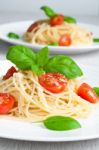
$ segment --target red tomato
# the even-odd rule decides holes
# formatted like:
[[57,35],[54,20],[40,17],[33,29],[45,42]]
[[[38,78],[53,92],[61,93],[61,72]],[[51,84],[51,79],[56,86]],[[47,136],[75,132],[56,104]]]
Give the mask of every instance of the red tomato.
[[16,68],[12,66],[3,77],[3,80],[5,80],[11,77],[12,75],[13,77],[13,74],[17,72]]
[[31,24],[29,28],[28,27],[27,32],[31,32],[35,30],[35,28],[37,28],[39,24],[38,22],[34,22],[36,23]]
[[65,34],[61,36],[59,40],[59,46],[70,46],[72,42],[72,40],[70,36],[71,35]]
[[59,93],[65,90],[67,84],[67,80],[64,75],[63,75],[59,73],[48,73],[41,75],[39,78],[39,82],[44,88],[53,93]]
[[63,24],[64,20],[64,16],[62,15],[57,15],[53,17],[50,19],[50,25],[53,26],[59,25]]
[[15,102],[15,98],[11,95],[7,93],[0,93],[0,114],[5,114],[9,113],[9,112],[14,106]]
[[99,101],[99,98],[94,91],[88,84],[84,83],[82,83],[78,90],[78,95],[82,98],[90,102],[91,103],[95,103]]

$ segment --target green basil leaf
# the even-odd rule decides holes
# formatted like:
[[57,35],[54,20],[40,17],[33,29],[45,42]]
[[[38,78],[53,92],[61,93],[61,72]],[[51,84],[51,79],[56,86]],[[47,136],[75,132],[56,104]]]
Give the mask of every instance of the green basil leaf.
[[58,46],[60,44],[56,43],[50,43],[47,45],[52,46]]
[[40,75],[44,73],[44,70],[41,68],[36,64],[32,64],[31,69],[32,71],[38,75]]
[[13,32],[9,32],[7,35],[9,38],[18,39],[20,38],[19,35]]
[[63,74],[68,78],[70,79],[78,77],[82,75],[83,74],[81,70],[75,62],[68,56],[62,55],[58,55],[51,58],[49,58],[49,51],[47,47],[43,48],[36,54],[29,48],[25,46],[19,45],[15,46],[13,46],[9,48],[7,55],[6,54],[7,59],[14,63],[19,69],[26,70],[30,70],[34,71],[38,75],[43,73],[46,72],[58,72]]
[[[41,8],[45,13],[48,17],[52,17],[56,15],[58,15],[58,13],[57,13],[51,8],[47,6],[42,6]],[[77,22],[76,19],[70,16],[64,16],[64,21],[68,22],[69,23],[76,23]]]
[[54,10],[47,6],[42,6],[41,8],[45,13],[48,17],[52,17],[56,15],[57,15],[54,11]]
[[68,16],[64,16],[64,21],[68,22],[69,23],[77,23],[76,19],[72,17]]
[[99,42],[99,38],[95,38],[94,37],[93,42]]
[[49,51],[48,47],[45,47],[41,49],[36,55],[36,61],[39,66],[42,67],[48,62],[49,58]]
[[51,116],[53,117],[49,117],[45,120],[43,122],[46,128],[50,129],[51,130],[62,131],[66,130],[70,130],[74,129],[81,128],[81,127],[80,123],[76,120],[70,117],[60,116]]
[[68,56],[64,55],[58,55],[53,57],[52,57],[47,64],[44,69],[47,71],[45,72],[58,72],[63,74],[68,78],[70,79],[78,77],[83,75],[82,71],[81,70],[77,64]]
[[7,55],[6,54],[7,59],[14,63],[17,67],[23,70],[25,70],[30,69],[32,64],[35,60],[36,58],[35,53],[32,51],[33,50],[25,46],[19,45],[15,46],[13,46],[9,48]]
[[99,96],[99,87],[94,87],[93,89],[98,96]]

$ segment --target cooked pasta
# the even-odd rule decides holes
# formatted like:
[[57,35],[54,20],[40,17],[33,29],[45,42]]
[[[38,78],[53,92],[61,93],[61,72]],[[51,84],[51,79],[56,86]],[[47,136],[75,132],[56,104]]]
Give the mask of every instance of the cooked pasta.
[[71,116],[75,118],[83,118],[87,117],[90,112],[92,105],[87,101],[86,101],[77,95],[77,90],[81,83],[83,82],[79,81],[81,80],[75,79],[68,80],[68,82],[67,86],[65,90],[59,94],[55,94],[48,91],[41,86],[38,81],[38,76],[36,75],[31,71],[20,71],[16,73],[11,77],[9,79],[0,81],[0,92],[6,92],[11,94],[15,97],[16,101],[16,104],[14,108],[10,111],[8,115],[26,120],[33,122],[40,121],[46,118],[46,117],[56,115]]
[[42,20],[44,21],[39,21],[35,23],[34,22],[35,26],[33,26],[33,30],[31,30],[31,32],[28,31],[28,29],[24,35],[24,39],[29,42],[34,44],[47,45],[53,43],[58,43],[61,36],[65,34],[69,35],[71,39],[71,41],[72,41],[70,46],[85,45],[91,45],[93,42],[93,38],[91,32],[77,24],[70,23],[64,22],[64,23],[60,25],[52,26],[50,25],[49,20]]

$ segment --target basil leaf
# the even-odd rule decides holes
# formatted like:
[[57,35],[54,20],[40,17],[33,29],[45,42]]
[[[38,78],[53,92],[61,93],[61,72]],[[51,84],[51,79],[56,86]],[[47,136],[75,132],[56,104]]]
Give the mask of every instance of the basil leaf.
[[58,43],[50,43],[47,45],[52,46],[58,46]]
[[99,38],[95,38],[94,37],[93,42],[99,42]]
[[48,47],[45,47],[41,49],[36,55],[36,61],[39,66],[42,67],[48,62],[49,58],[49,52]]
[[53,117],[49,117],[45,120],[43,122],[46,128],[50,129],[51,130],[62,131],[66,130],[70,130],[74,129],[81,128],[81,127],[80,123],[76,120],[70,117],[60,116],[51,116]]
[[31,69],[31,66],[33,62],[34,62],[36,58],[35,53],[32,51],[33,50],[25,46],[19,45],[16,46],[13,46],[9,48],[7,55],[6,54],[7,59],[14,63],[17,67],[23,70],[30,69]]
[[52,17],[56,15],[58,15],[54,12],[55,11],[50,8],[51,7],[46,6],[42,6],[41,8],[45,13],[48,17]]
[[13,32],[9,32],[7,35],[9,38],[18,39],[20,38],[19,35]]
[[63,74],[68,78],[70,79],[78,77],[83,75],[82,71],[81,70],[77,64],[68,56],[64,55],[58,55],[53,57],[52,57],[47,64],[44,69],[47,71],[45,72],[58,72]]
[[62,55],[58,55],[51,58],[49,56],[49,51],[47,47],[43,48],[36,54],[29,48],[25,46],[19,45],[15,46],[13,46],[9,48],[7,55],[6,54],[7,59],[14,63],[19,69],[26,70],[30,70],[34,71],[37,75],[41,74],[45,72],[58,72],[63,74],[68,78],[70,79],[78,77],[82,75],[83,74],[81,70],[75,62],[68,56]]
[[41,68],[36,64],[32,64],[31,69],[32,71],[38,75],[40,75],[44,73],[44,70]]
[[[54,11],[54,10],[47,6],[42,6],[41,8],[45,13],[49,18],[50,16],[50,18],[55,16],[59,14]],[[76,23],[76,19],[70,16],[64,16],[64,21],[65,21],[69,23]]]
[[98,97],[99,95],[99,87],[94,87],[93,89],[97,95]]
[[64,21],[68,22],[69,23],[77,23],[76,19],[72,17],[68,16],[64,16]]

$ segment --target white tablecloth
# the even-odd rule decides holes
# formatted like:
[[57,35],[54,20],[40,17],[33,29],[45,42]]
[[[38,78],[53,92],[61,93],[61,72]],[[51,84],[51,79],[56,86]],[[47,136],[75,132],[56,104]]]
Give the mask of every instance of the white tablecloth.
[[[67,142],[59,143],[48,143],[32,142],[28,142],[20,141],[5,139],[0,138],[0,150],[34,150],[99,150],[99,139],[87,141],[74,142],[70,142],[66,143]],[[75,55],[71,55],[71,57],[75,59],[78,63],[82,63],[84,65],[95,65],[99,66],[99,51],[97,51],[93,52],[84,54]],[[16,14],[10,13],[5,13],[7,14],[1,13],[0,14],[0,24],[2,24],[7,22],[16,21],[34,19],[37,17],[32,16],[32,14],[22,14],[14,13]],[[82,22],[90,23],[94,24],[99,25],[99,17],[89,16],[85,16],[87,17],[77,17],[79,21],[82,20]],[[0,41],[0,60],[4,60],[5,59],[5,55],[7,50],[9,46],[10,45],[2,41]]]

